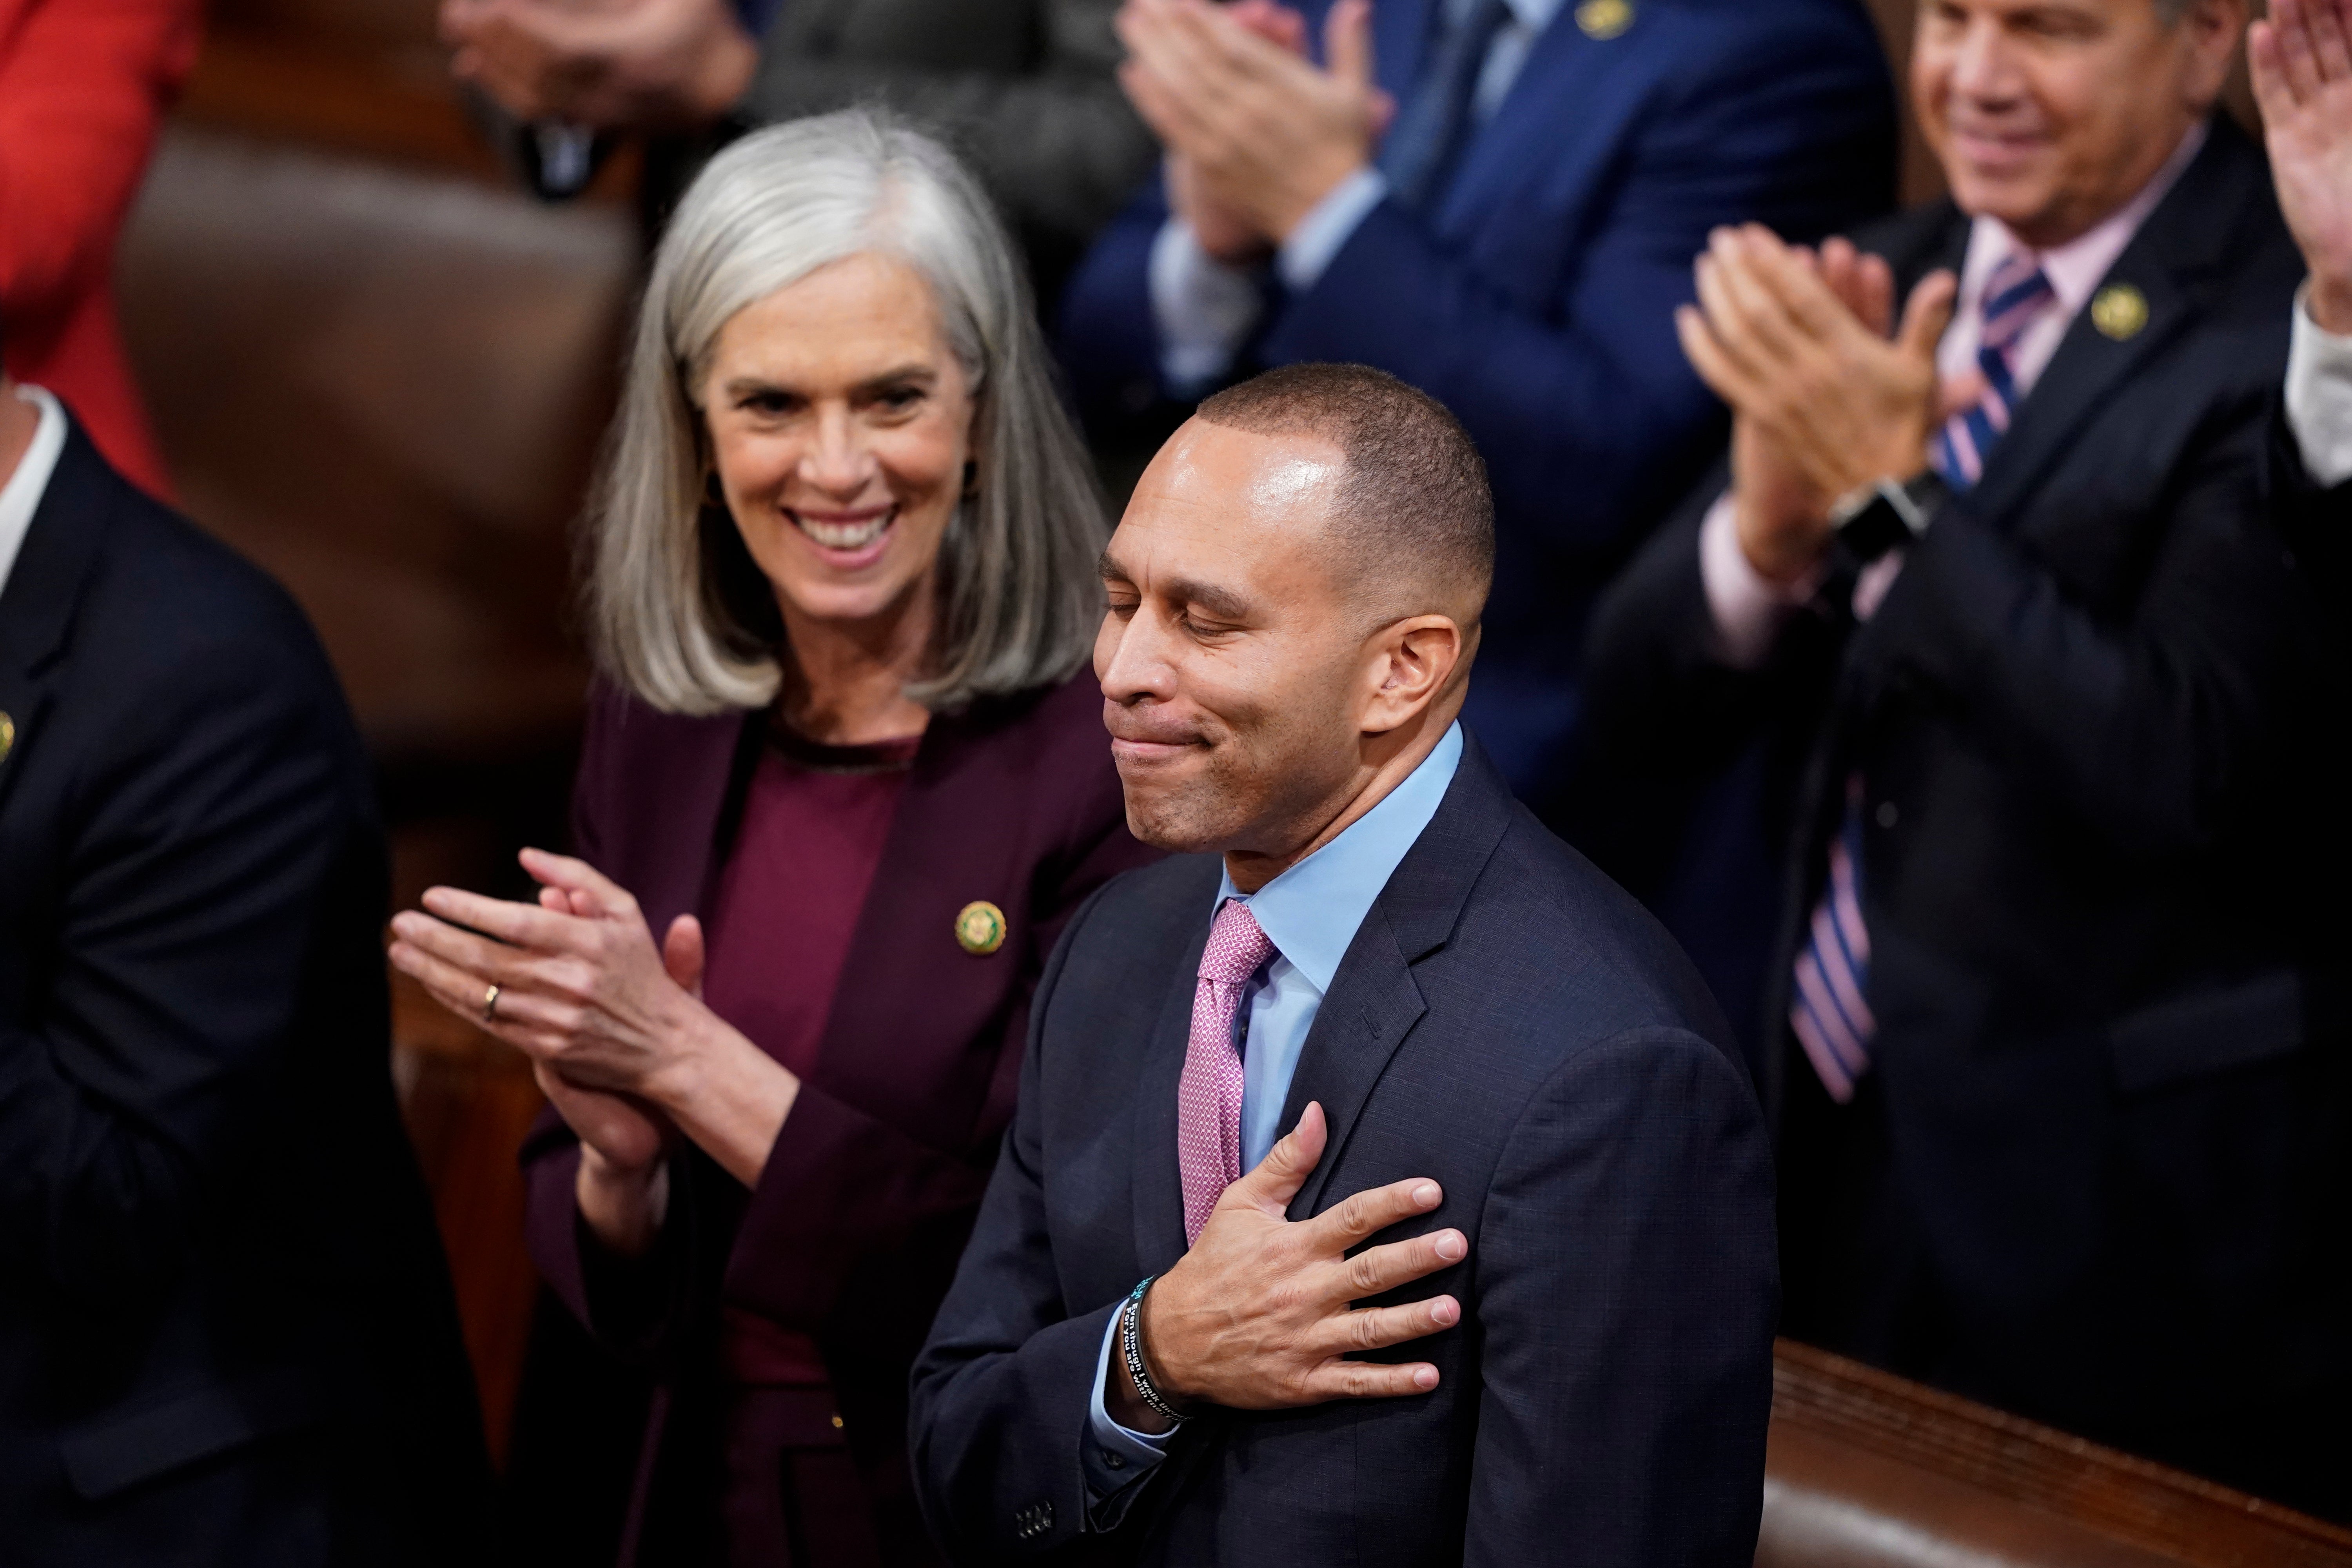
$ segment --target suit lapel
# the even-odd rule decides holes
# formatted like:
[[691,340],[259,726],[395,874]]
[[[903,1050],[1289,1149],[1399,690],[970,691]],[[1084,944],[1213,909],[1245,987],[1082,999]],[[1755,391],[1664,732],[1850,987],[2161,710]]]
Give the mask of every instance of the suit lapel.
[[[1531,171],[1542,171],[1548,182],[1559,179],[1561,161],[1607,157],[1618,140],[1605,129],[1642,90],[1641,72],[1622,68],[1641,51],[1643,28],[1637,6],[1633,26],[1626,33],[1605,39],[1589,37],[1575,19],[1576,5],[1565,3],[1531,46],[1525,63],[1489,120],[1467,138],[1460,163],[1434,206],[1438,228],[1454,234],[1475,215],[1490,211],[1527,181]],[[1580,135],[1563,144],[1559,118],[1562,102],[1579,103]]]
[[659,933],[677,914],[693,912],[708,923],[719,879],[763,740],[764,713],[753,711],[734,721],[706,721],[677,727],[664,734],[666,753],[657,764],[668,809],[648,818],[656,825],[643,861],[642,886],[632,889]]
[[[958,950],[952,936],[955,911],[975,898],[992,900],[1018,921],[1033,918],[1013,898],[1026,879],[1024,836],[1014,827],[1022,808],[996,771],[974,764],[1007,714],[997,703],[982,703],[961,712],[935,716],[927,729],[884,839],[818,1049],[819,1068],[828,1087],[861,1105],[907,1101],[907,1075],[950,1079],[971,1045],[963,1030],[940,1030],[933,1019],[981,1016],[1003,994],[996,965],[1020,962],[1018,946],[983,961]],[[967,1125],[929,1129],[930,1135],[948,1142],[971,1135]],[[923,1105],[978,1103],[978,1098],[925,1096]],[[874,1039],[896,1039],[898,1051],[877,1056],[870,1047]],[[975,823],[1007,822],[1004,831],[975,832]]]
[[1418,76],[1435,20],[1436,0],[1381,0],[1372,7],[1375,78],[1402,108],[1408,100]]
[[2040,489],[2051,467],[2070,449],[2079,430],[2129,378],[2199,319],[2206,278],[2226,260],[2229,245],[2240,239],[2246,191],[2265,181],[2257,158],[2227,117],[2215,118],[2205,147],[2147,219],[2104,279],[2099,290],[2135,289],[2146,303],[2145,323],[2117,338],[2103,331],[2088,305],[2074,319],[2056,353],[2018,411],[2012,428],[1988,460],[1984,478],[1968,502],[1970,510],[1986,519],[2011,518]]
[[1426,1006],[1384,910],[1377,900],[1357,934],[1307,1036],[1286,1102],[1283,1127],[1294,1126],[1308,1101],[1321,1102],[1329,1133],[1325,1154],[1289,1206],[1290,1217],[1299,1220],[1316,1213],[1332,1171],[1380,1076]]
[[0,809],[4,809],[14,781],[46,731],[52,709],[54,671],[66,648],[85,584],[101,556],[116,498],[112,489],[121,485],[69,416],[68,437],[0,595],[0,714],[5,714],[10,744],[0,761]]
[[1985,464],[1985,474],[1967,504],[1974,514],[1988,519],[2013,519],[2041,487],[2050,468],[2071,448],[2079,431],[2118,387],[2193,321],[2194,310],[2167,273],[2128,251],[2111,270],[2105,284],[2125,284],[2137,289],[2148,305],[2147,326],[2125,341],[2116,341],[2098,330],[2087,307],[2072,322],[2057,352],[2019,410],[2011,428]]
[[1293,1127],[1309,1100],[1322,1103],[1329,1133],[1324,1157],[1288,1208],[1293,1220],[1317,1213],[1351,1132],[1393,1055],[1427,1009],[1411,967],[1444,946],[1516,809],[1511,792],[1467,730],[1463,757],[1440,807],[1368,912],[1341,962],[1307,1040],[1286,1101],[1281,1126]]
[[1178,1089],[1188,1045],[1198,968],[1212,922],[1206,898],[1213,893],[1213,882],[1200,900],[1196,932],[1184,947],[1162,999],[1138,1075],[1133,1139],[1136,1164],[1132,1184],[1135,1230],[1139,1266],[1146,1274],[1156,1274],[1173,1265],[1187,1250],[1178,1148]]

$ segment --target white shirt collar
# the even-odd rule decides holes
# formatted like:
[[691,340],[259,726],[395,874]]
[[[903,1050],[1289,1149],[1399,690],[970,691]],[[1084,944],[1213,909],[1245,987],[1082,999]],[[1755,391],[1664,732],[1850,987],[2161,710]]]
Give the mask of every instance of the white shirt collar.
[[39,422],[28,447],[0,490],[0,594],[4,592],[16,558],[65,446],[68,423],[60,403],[47,390],[38,386],[19,385],[16,395],[39,408]]

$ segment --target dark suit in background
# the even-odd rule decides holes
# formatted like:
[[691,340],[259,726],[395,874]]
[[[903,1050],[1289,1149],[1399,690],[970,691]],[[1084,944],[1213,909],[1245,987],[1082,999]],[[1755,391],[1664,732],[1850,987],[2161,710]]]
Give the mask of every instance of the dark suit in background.
[[[1553,787],[1576,724],[1585,616],[1597,590],[1685,489],[1721,437],[1721,410],[1677,351],[1672,311],[1692,297],[1691,262],[1717,225],[1751,219],[1808,239],[1881,213],[1892,200],[1897,124],[1885,59],[1871,21],[1851,0],[1651,0],[1583,6],[1568,0],[1542,33],[1493,116],[1476,128],[1423,212],[1384,198],[1349,236],[1313,287],[1291,296],[1269,281],[1270,305],[1228,379],[1300,361],[1356,362],[1383,369],[1439,399],[1465,425],[1486,464],[1496,502],[1497,571],[1466,718],[1517,789],[1531,799]],[[1168,209],[1156,184],[1102,237],[1069,284],[1059,346],[1092,436],[1116,442],[1136,419],[1150,447],[1172,426],[1149,280],[1150,249]],[[1431,58],[1440,0],[1381,0],[1372,16],[1379,84],[1406,104]],[[1301,6],[1318,38],[1328,4]]]
[[[964,157],[992,195],[1028,259],[1038,297],[1049,302],[1095,233],[1118,211],[1154,167],[1158,146],[1129,105],[1112,74],[1121,53],[1111,26],[1116,0],[740,0],[736,11],[760,40],[760,59],[752,80],[724,122],[702,134],[652,138],[640,196],[648,235],[655,235],[709,157],[737,133],[767,124],[878,102],[919,122]],[[569,195],[574,189],[550,186],[536,132],[526,126],[510,137],[530,184],[544,195]]]
[[12,1563],[436,1564],[485,1560],[488,1478],[474,1392],[427,1200],[394,1109],[381,935],[388,890],[368,764],[331,669],[299,611],[276,584],[122,481],[73,429],[0,599],[0,705],[15,740],[0,762],[0,1557]]
[[1513,802],[1501,775],[1473,742],[1438,809],[1360,926],[1306,1040],[1281,1119],[1286,1129],[1311,1099],[1328,1110],[1330,1143],[1289,1213],[1305,1219],[1362,1190],[1419,1174],[1444,1185],[1444,1205],[1375,1239],[1458,1226],[1469,1239],[1466,1261],[1395,1293],[1402,1300],[1452,1291],[1465,1307],[1461,1327],[1381,1355],[1435,1363],[1444,1381],[1432,1395],[1264,1413],[1212,1412],[1184,1427],[1154,1475],[1095,1510],[1080,1460],[1097,1361],[1112,1312],[1139,1278],[1166,1270],[1186,1249],[1177,1151],[1177,1088],[1221,864],[1192,856],[1116,880],[1074,919],[1040,985],[1015,1121],[962,1264],[914,1376],[916,1463],[928,1516],[958,1562],[1001,1562],[1079,1542],[1092,1521],[1102,1560],[1184,1565],[1580,1562],[1591,1564],[1748,1564],[1757,1538],[1775,1302],[1769,1152],[1756,1107],[1710,998],[1656,923]]
[[[2340,997],[2345,962],[2342,775],[2311,765],[2345,711],[2307,591],[2265,520],[2256,478],[2301,264],[2279,218],[2261,153],[2225,118],[2106,276],[2140,291],[2146,315],[2081,313],[1971,489],[1944,507],[1871,619],[1854,622],[1850,568],[1788,624],[1760,668],[1718,663],[1695,541],[1720,479],[1641,557],[1598,613],[1592,671],[1594,750],[1657,791],[1701,778],[1762,736],[1790,872],[1762,1074],[1780,1126],[1787,1331],[2105,1440],[2310,1507],[2341,1510],[2351,1456],[2340,1414],[2352,1387],[2352,1094]],[[1852,1106],[1833,1106],[1787,1028],[1790,969],[1857,772],[1870,1005],[1879,1022],[1871,1067]],[[1891,262],[1901,287],[1960,259],[1969,224],[1942,203],[1860,237]]]

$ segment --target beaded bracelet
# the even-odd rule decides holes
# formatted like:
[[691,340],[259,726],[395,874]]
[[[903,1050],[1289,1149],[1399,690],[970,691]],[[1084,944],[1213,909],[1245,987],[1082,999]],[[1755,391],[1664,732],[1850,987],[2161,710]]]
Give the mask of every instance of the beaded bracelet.
[[1172,1406],[1155,1386],[1147,1373],[1140,1347],[1139,1316],[1144,1296],[1156,1277],[1146,1277],[1133,1289],[1124,1307],[1120,1324],[1120,1343],[1124,1362],[1135,1387],[1144,1403],[1162,1418],[1180,1426],[1188,1418]]

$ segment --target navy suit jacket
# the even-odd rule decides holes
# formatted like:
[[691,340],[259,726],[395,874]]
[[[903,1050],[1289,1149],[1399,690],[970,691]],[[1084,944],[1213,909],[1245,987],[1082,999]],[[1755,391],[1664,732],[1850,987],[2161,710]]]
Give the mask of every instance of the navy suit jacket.
[[1301,1220],[1368,1188],[1421,1174],[1444,1185],[1442,1207],[1373,1238],[1377,1244],[1453,1226],[1468,1237],[1467,1259],[1391,1298],[1454,1292],[1466,1310],[1459,1328],[1380,1355],[1434,1362],[1444,1380],[1428,1396],[1196,1418],[1150,1477],[1100,1505],[1087,1493],[1081,1451],[1098,1350],[1116,1306],[1139,1277],[1167,1270],[1185,1251],[1177,1159],[1177,1086],[1220,862],[1182,858],[1115,879],[1078,913],[1050,962],[1036,998],[1018,1110],[973,1237],[914,1376],[914,1458],[928,1519],[955,1560],[975,1563],[1041,1556],[1161,1563],[1525,1563],[1570,1551],[1584,1564],[1748,1564],[1756,1546],[1777,1295],[1769,1154],[1758,1108],[1711,999],[1659,926],[1522,808],[1474,741],[1441,806],[1359,928],[1303,1049],[1283,1121],[1318,1100],[1329,1115],[1330,1146],[1290,1209]]
[[[1566,4],[1424,215],[1384,200],[1366,216],[1312,289],[1275,300],[1235,374],[1305,361],[1360,362],[1389,371],[1441,400],[1465,423],[1487,464],[1498,510],[1498,574],[1467,715],[1523,795],[1555,783],[1577,714],[1575,686],[1586,608],[1613,568],[1692,482],[1721,437],[1721,407],[1689,368],[1675,337],[1673,310],[1693,297],[1692,263],[1714,226],[1752,219],[1807,240],[1881,212],[1892,198],[1897,124],[1885,55],[1871,21],[1853,0],[1634,0],[1631,25],[1617,37],[1589,37]],[[1061,347],[1079,405],[1095,428],[1162,398],[1147,258],[1167,208],[1156,184],[1099,240],[1065,294]],[[1422,69],[1438,0],[1384,0],[1373,9],[1378,79],[1402,103]],[[1316,37],[1327,4],[1302,5]]]
[[428,1199],[395,1112],[382,935],[387,877],[368,763],[329,664],[300,612],[278,586],[113,473],[78,427],[71,431],[0,599],[0,711],[10,715],[15,743],[0,750],[0,1558],[11,1563],[459,1564],[491,1561],[489,1473],[466,1352]]

